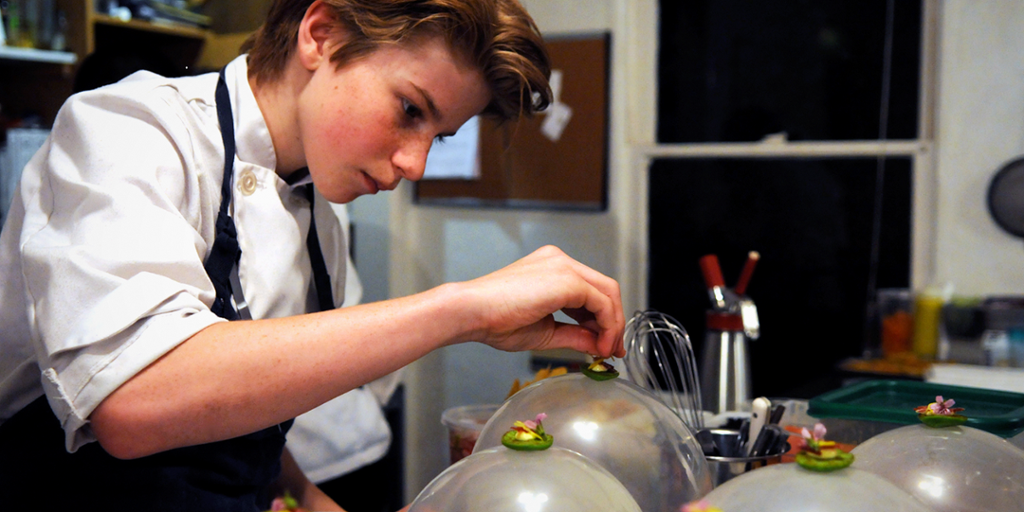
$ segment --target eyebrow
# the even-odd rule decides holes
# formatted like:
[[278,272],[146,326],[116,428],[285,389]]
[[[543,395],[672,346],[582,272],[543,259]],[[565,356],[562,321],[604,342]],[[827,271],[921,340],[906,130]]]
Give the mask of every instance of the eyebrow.
[[428,109],[431,113],[437,120],[441,120],[443,116],[442,116],[440,111],[437,108],[430,94],[426,91],[413,83],[413,86],[421,95],[424,99],[426,103]]
[[[436,106],[430,94],[426,91],[413,83],[413,86],[425,100],[428,109],[437,121],[442,121],[443,117],[440,111]],[[442,136],[451,136],[455,133],[443,133]]]

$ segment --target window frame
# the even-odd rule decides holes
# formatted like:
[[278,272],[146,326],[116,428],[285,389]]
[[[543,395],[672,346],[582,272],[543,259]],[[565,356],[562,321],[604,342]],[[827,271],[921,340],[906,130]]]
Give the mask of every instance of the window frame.
[[616,157],[620,167],[631,171],[620,173],[613,181],[613,203],[622,204],[626,213],[619,221],[624,243],[620,245],[621,285],[625,303],[643,309],[647,307],[649,268],[646,255],[649,248],[648,232],[648,170],[653,160],[660,158],[766,158],[904,156],[912,159],[913,186],[911,262],[911,286],[916,289],[924,285],[934,271],[934,259],[937,181],[936,174],[936,152],[934,147],[940,0],[922,0],[921,60],[917,138],[882,141],[790,141],[774,140],[746,143],[656,143],[657,107],[657,67],[658,37],[650,37],[658,31],[658,0],[619,0],[618,13],[619,52],[614,52],[614,69],[626,71],[613,79],[613,89],[618,91],[613,112],[621,121],[612,124],[626,142]]

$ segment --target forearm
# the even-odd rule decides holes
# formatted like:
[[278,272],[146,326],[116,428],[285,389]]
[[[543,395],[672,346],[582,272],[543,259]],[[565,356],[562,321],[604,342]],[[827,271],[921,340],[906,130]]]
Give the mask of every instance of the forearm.
[[473,328],[460,314],[463,297],[458,285],[447,285],[415,296],[314,314],[278,319],[218,323],[204,329],[135,376],[110,395],[91,415],[92,428],[106,450],[118,457],[131,458],[179,447],[235,437],[287,420],[347,391],[400,368],[440,346],[460,340]]

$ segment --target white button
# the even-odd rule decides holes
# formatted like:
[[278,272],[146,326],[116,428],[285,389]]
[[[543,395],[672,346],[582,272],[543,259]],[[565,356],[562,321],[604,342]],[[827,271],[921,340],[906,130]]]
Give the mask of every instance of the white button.
[[253,172],[247,169],[242,172],[239,177],[239,188],[242,193],[247,196],[252,195],[256,190],[258,183],[257,179]]

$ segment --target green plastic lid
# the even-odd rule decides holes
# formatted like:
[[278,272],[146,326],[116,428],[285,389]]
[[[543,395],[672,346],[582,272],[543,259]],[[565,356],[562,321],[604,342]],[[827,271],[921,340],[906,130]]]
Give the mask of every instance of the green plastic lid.
[[913,408],[934,402],[937,395],[954,399],[957,406],[966,409],[960,413],[968,418],[966,425],[1006,438],[1012,437],[1024,430],[1024,394],[978,388],[937,384],[905,380],[870,380],[825,393],[810,400],[807,414],[816,418],[831,418],[894,423],[907,425],[921,423]]

